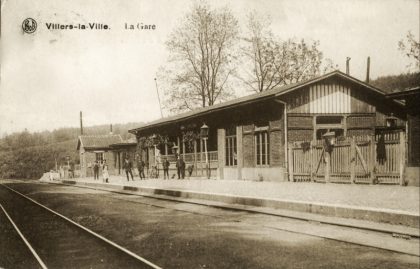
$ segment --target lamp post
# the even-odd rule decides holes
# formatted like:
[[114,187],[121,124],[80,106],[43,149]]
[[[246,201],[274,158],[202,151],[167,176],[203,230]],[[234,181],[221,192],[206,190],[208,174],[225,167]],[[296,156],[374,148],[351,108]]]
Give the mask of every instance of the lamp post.
[[329,131],[322,136],[324,139],[325,163],[326,161],[325,170],[325,181],[327,184],[330,180],[330,176],[331,156],[332,149],[335,143],[335,132],[331,132]]
[[156,178],[158,178],[158,163],[157,156],[158,158],[157,153],[157,146],[158,142],[157,140],[157,136],[158,135],[154,134],[150,137],[151,139],[153,144],[154,150],[154,167],[156,174]]
[[209,127],[204,123],[202,127],[200,129],[200,135],[201,137],[204,141],[205,156],[206,164],[206,173],[209,180],[210,178],[210,169],[208,157],[207,144],[208,137],[209,131]]

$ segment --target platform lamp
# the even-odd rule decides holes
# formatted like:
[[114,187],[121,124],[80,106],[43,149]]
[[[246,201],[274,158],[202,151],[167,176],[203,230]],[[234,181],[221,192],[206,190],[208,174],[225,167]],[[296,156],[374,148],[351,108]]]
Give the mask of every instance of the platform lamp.
[[325,171],[325,181],[327,184],[330,180],[331,159],[331,155],[333,147],[335,144],[336,140],[335,136],[335,132],[328,131],[328,132],[323,135],[322,136],[324,140],[325,161],[326,162]]
[[200,129],[200,135],[201,137],[204,141],[205,156],[206,164],[206,168],[207,178],[210,179],[210,168],[209,164],[207,146],[207,142],[209,134],[209,128],[204,122]]

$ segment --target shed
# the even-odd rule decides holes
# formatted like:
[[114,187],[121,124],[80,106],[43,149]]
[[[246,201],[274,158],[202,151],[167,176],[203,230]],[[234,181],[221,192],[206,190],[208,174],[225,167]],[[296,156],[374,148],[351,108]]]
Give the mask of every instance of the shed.
[[82,135],[78,137],[77,150],[79,151],[80,159],[80,173],[81,177],[85,177],[92,176],[93,172],[91,168],[94,162],[97,161],[101,163],[106,160],[110,171],[115,170],[116,164],[116,159],[112,151],[110,146],[111,144],[120,143],[123,141],[120,135],[110,134],[105,135]]

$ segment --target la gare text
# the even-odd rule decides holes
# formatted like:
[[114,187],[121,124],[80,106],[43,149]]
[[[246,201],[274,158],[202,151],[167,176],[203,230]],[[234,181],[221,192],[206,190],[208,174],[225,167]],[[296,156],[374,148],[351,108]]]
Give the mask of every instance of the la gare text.
[[147,24],[141,23],[133,24],[125,23],[125,29],[128,30],[154,30],[156,29],[156,25],[152,24]]

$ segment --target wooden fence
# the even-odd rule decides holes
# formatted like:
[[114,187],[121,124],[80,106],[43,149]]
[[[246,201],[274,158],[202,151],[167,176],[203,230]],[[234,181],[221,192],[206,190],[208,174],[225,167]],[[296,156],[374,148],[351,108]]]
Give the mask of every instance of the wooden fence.
[[325,150],[324,144],[324,140],[314,141],[293,142],[289,144],[289,180],[297,182],[303,181],[322,182],[380,184],[404,184],[403,173],[405,167],[406,151],[405,134],[402,132],[394,132],[380,135],[372,136],[347,137],[336,142],[333,146],[331,151]]

